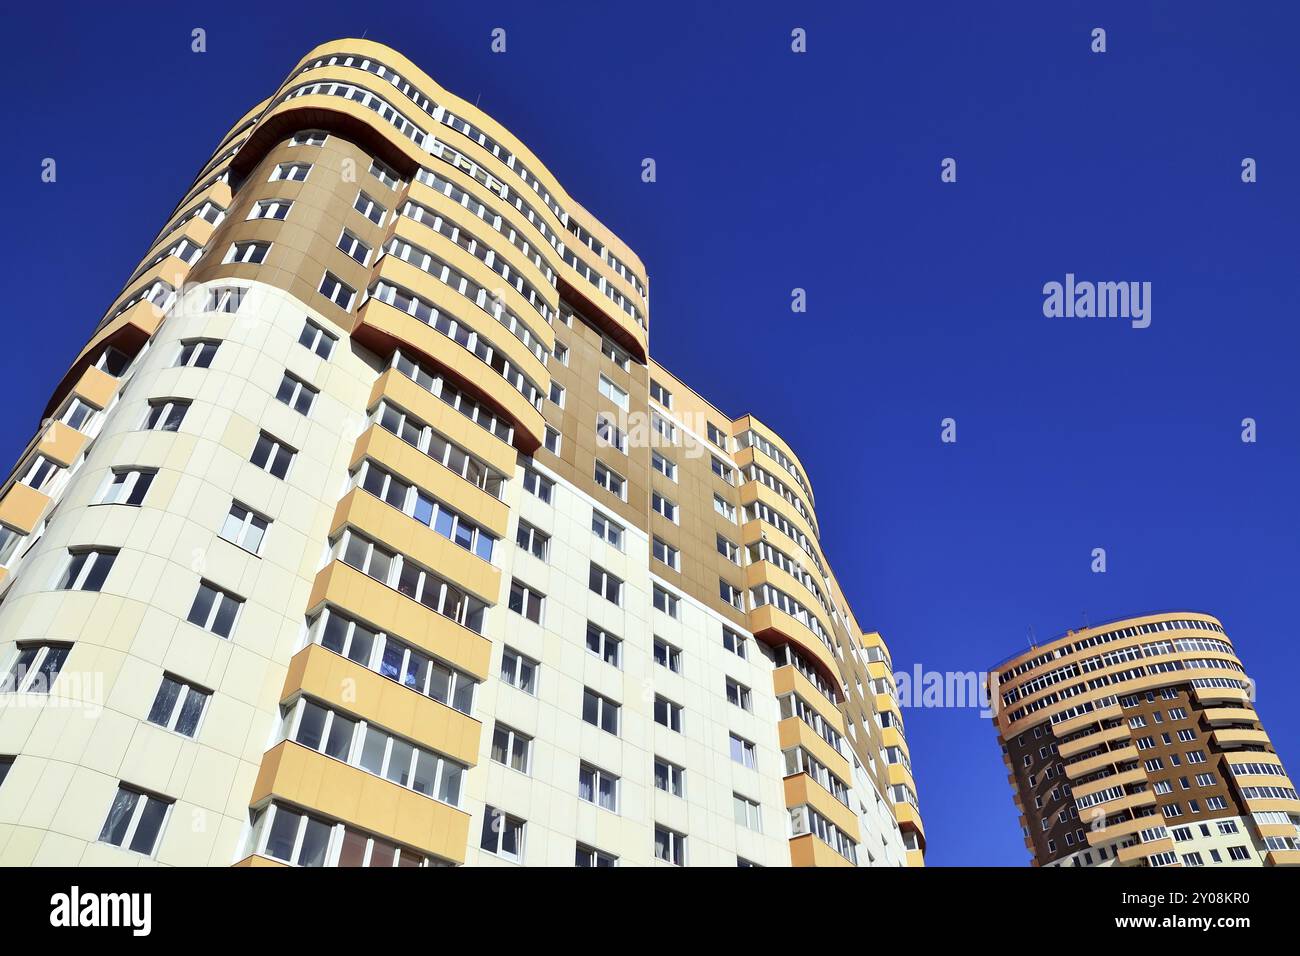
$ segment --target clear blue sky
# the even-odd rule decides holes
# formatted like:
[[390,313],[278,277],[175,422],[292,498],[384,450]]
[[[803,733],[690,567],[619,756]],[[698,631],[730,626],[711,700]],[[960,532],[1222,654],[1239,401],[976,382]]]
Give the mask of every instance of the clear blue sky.
[[[1296,4],[1137,3],[675,4],[361,4],[256,4],[255,16],[178,13],[170,6],[25,4],[6,16],[6,203],[7,337],[0,364],[12,415],[0,419],[0,458],[11,462],[31,435],[51,389],[225,129],[318,41],[361,33],[394,46],[519,134],[580,200],[638,251],[652,275],[652,352],[731,415],[754,411],[790,441],[811,471],[826,550],[864,626],[884,631],[899,668],[981,670],[1025,646],[1030,627],[1045,639],[1081,623],[1174,607],[1219,614],[1260,686],[1259,709],[1285,760],[1300,760],[1300,718],[1287,685],[1294,670],[1300,437],[1296,267],[1300,198]],[[933,864],[1022,864],[1028,860],[990,724],[970,710],[910,710],[906,717]],[[1043,317],[1041,286],[1070,272],[1095,279],[1152,282],[1152,324]],[[789,52],[791,27],[808,29],[808,54]],[[1092,27],[1108,29],[1108,53],[1088,52]],[[209,53],[190,53],[190,29],[207,28]],[[790,313],[791,288],[808,289],[808,314]],[[58,184],[39,183],[40,161],[58,159]],[[958,159],[958,183],[939,183],[940,160]],[[941,418],[957,419],[957,444],[939,443]],[[1259,183],[1240,182],[1240,161],[1258,159]],[[1089,572],[1092,548],[1107,549],[1108,573]],[[489,52],[489,32],[507,29],[507,54]],[[1241,443],[1240,421],[1258,420],[1259,442]],[[656,158],[658,183],[640,182],[640,161]]]

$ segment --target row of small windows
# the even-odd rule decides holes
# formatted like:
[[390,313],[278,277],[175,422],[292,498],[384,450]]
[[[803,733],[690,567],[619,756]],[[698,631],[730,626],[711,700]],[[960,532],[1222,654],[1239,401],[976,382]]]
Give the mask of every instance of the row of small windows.
[[435,255],[395,235],[386,245],[387,253],[414,266],[465,297],[511,332],[544,365],[549,359],[549,350],[532,329],[501,303],[497,296]]
[[536,408],[540,410],[545,395],[531,378],[515,367],[505,355],[499,351],[493,343],[474,329],[443,313],[433,305],[408,292],[382,280],[374,284],[370,296],[410,315],[454,341],[491,368]]
[[415,202],[407,201],[401,210],[400,215],[422,224],[443,236],[478,259],[512,285],[538,312],[548,324],[552,321],[552,309],[538,289],[509,265],[507,261],[496,253],[494,249],[463,228]]
[[[432,137],[392,107],[385,99],[370,91],[348,84],[332,82],[319,82],[300,86],[289,91],[280,98],[280,102],[304,95],[319,95],[340,96],[359,103],[376,112],[403,134],[432,155],[464,171],[510,202],[510,191],[494,177],[458,151]],[[512,202],[542,234],[570,265],[643,328],[646,322],[636,306],[604,277],[594,270],[551,230],[528,202],[516,193]]]
[[1043,665],[1057,658],[1082,651],[1094,646],[1141,635],[1174,630],[1200,630],[1224,634],[1224,630],[1219,623],[1194,619],[1177,619],[1165,621],[1159,621],[1113,629],[1046,652],[1005,671],[999,675],[999,681],[1004,684],[1013,678]]
[[417,89],[389,68],[366,58],[335,55],[327,58],[322,58],[303,68],[303,72],[326,65],[342,65],[362,69],[389,81],[433,119],[446,125],[474,140],[502,161],[535,191],[552,212],[589,248],[595,252],[621,276],[631,283],[640,295],[646,295],[644,283],[638,276],[608,250],[606,246],[571,219],[568,215],[553,199],[537,177],[526,168],[517,156],[481,130],[433,103]]

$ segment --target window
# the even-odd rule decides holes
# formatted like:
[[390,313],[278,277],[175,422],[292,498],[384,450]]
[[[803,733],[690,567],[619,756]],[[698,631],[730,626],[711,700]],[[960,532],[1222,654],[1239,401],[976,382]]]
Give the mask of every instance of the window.
[[325,297],[345,311],[350,311],[355,297],[355,291],[327,270],[322,278],[318,291]]
[[374,200],[363,191],[360,191],[354,203],[354,208],[369,220],[376,225],[382,225],[386,211],[385,207]]
[[70,559],[56,585],[56,590],[73,590],[95,592],[100,591],[110,570],[118,554],[116,550],[79,549],[70,551]]
[[290,146],[311,146],[318,147],[323,146],[327,138],[327,134],[323,131],[317,130],[304,130],[294,134],[290,141]]
[[225,263],[263,264],[272,244],[265,242],[247,241],[233,243],[230,248],[224,260]]
[[592,622],[588,622],[586,634],[586,644],[589,651],[606,662],[617,668],[621,668],[621,651],[622,643],[621,639],[609,633]]
[[620,348],[608,339],[602,339],[602,354],[620,368],[626,372],[630,366],[630,356]]
[[410,517],[429,527],[458,546],[470,551],[486,561],[491,561],[496,539],[416,486],[412,485],[367,458],[356,472],[356,483],[366,491]]
[[370,166],[369,173],[378,179],[387,187],[394,190],[398,185],[400,180],[396,173],[386,165],[375,158]]
[[550,536],[525,521],[520,520],[517,530],[516,541],[518,547],[544,562],[548,559],[550,540]]
[[582,718],[586,722],[616,736],[619,734],[619,725],[620,705],[587,688],[584,687],[582,713]]
[[59,470],[59,465],[42,455],[38,455],[33,462],[21,482],[37,490],[42,490]]
[[557,341],[555,347],[553,354],[556,360],[563,365],[568,365],[569,350],[568,346]]
[[652,509],[670,521],[677,523],[678,519],[678,505],[657,492],[652,492]]
[[657,451],[652,451],[651,458],[652,467],[669,479],[675,482],[677,481],[677,465],[673,462]]
[[654,779],[656,788],[678,797],[684,797],[685,782],[685,769],[669,761],[656,757],[654,761]]
[[278,400],[304,415],[309,414],[318,390],[297,377],[286,371],[283,377],[276,396]]
[[625,500],[626,488],[625,480],[603,463],[597,460],[594,467],[594,481],[600,486],[621,499]]
[[211,694],[207,691],[176,678],[164,674],[147,719],[150,722],[187,737],[195,737]]
[[576,847],[575,854],[575,867],[617,867],[617,858],[607,853],[579,843]]
[[513,611],[523,616],[534,623],[540,624],[545,600],[545,596],[517,580],[512,580],[508,607]]
[[281,199],[267,199],[256,202],[249,213],[248,220],[270,220],[283,221],[287,216],[292,206],[292,201]]
[[220,537],[253,554],[258,555],[270,521],[235,501],[231,505],[220,532]]
[[503,650],[500,678],[506,683],[536,697],[537,689],[537,677],[540,665],[535,661],[507,646]]
[[602,374],[598,381],[598,389],[601,394],[625,411],[629,409],[629,395],[625,390],[616,385],[612,381]]
[[674,673],[681,673],[681,650],[660,638],[654,638],[653,650],[654,662]]
[[739,610],[744,610],[743,601],[743,595],[742,591],[724,580],[720,579],[719,590],[720,596],[723,601]]
[[206,581],[201,581],[199,588],[187,617],[188,621],[223,638],[229,638],[237,619],[242,600]]
[[252,464],[280,479],[285,478],[297,452],[263,431],[259,436],[250,460]]
[[1234,861],[1244,861],[1249,859],[1249,854],[1245,845],[1229,846],[1228,851],[1230,858]]
[[9,756],[0,756],[0,786],[2,786],[14,762],[15,757]]
[[153,855],[172,806],[171,801],[120,785],[99,836],[99,841],[149,856]]
[[740,547],[721,534],[717,534],[716,539],[717,551],[729,560],[739,566],[740,562]]
[[752,697],[750,688],[731,678],[726,678],[725,692],[729,702],[747,711],[752,711]]
[[707,424],[707,436],[709,441],[723,450],[728,450],[728,440],[726,435],[711,422]]
[[617,800],[618,778],[607,772],[588,764],[581,764],[579,774],[578,796],[584,801],[594,803],[604,809],[617,813],[618,809]]
[[277,166],[271,174],[269,181],[283,181],[302,182],[306,180],[312,168],[310,164],[296,163],[284,163]]
[[672,406],[672,393],[666,389],[658,382],[652,378],[650,381],[649,392],[650,398],[658,402],[666,408],[671,410]]
[[217,287],[210,290],[204,311],[231,314],[236,313],[240,307],[245,290],[243,287]]
[[177,432],[191,403],[186,400],[164,399],[158,399],[149,401],[149,410],[142,426],[144,430]]
[[112,470],[98,497],[97,504],[119,504],[131,506],[141,506],[156,473],[152,470],[134,469]]
[[653,585],[652,599],[654,608],[676,619],[679,615],[679,597],[658,585]]
[[530,765],[532,738],[498,722],[494,726],[491,756],[493,760],[526,775],[530,773]]
[[562,437],[559,430],[547,424],[544,431],[544,447],[552,454],[558,456],[560,453]]
[[735,506],[728,502],[720,496],[716,494],[714,496],[714,508],[716,512],[728,520],[734,523],[736,520],[736,511]]
[[754,744],[733,733],[730,736],[730,754],[732,760],[747,768],[754,769],[756,762],[756,749]]
[[727,627],[723,627],[723,645],[725,649],[735,654],[742,659],[747,658],[747,650],[744,636]]
[[175,367],[209,368],[218,350],[220,344],[220,340],[198,339],[182,340],[181,348],[175,363]]
[[[305,867],[321,867],[326,865],[331,837],[336,828],[332,823],[294,811],[279,805],[272,805],[269,811],[271,815],[265,839],[264,855],[295,865]],[[357,831],[348,830],[345,834],[345,844],[337,865],[362,866],[367,848],[367,839]],[[258,823],[263,825],[266,818],[260,817]],[[377,856],[381,849],[376,845],[374,851]],[[387,855],[392,860],[392,847]],[[373,861],[371,866],[384,865]],[[360,859],[355,858],[359,849]]]
[[43,643],[19,644],[17,648],[18,654],[0,684],[0,692],[19,693],[48,694],[71,650],[71,645]]
[[656,537],[653,538],[652,551],[654,558],[674,570],[680,570],[679,561],[679,550]]
[[74,397],[68,405],[60,417],[60,421],[74,429],[80,430],[95,413],[97,409],[78,398]]
[[121,377],[131,365],[131,357],[110,345],[102,351],[94,366],[97,369],[105,372],[114,377]]
[[328,607],[325,612],[309,624],[314,642],[382,676],[468,715],[472,713],[475,680],[409,645],[390,634],[380,634]]
[[557,382],[552,381],[549,394],[549,400],[559,408],[564,408],[566,391],[564,387]]
[[656,695],[653,707],[654,718],[655,722],[680,734],[682,726],[682,707],[678,704],[661,695]]
[[661,436],[669,443],[674,443],[676,439],[676,426],[652,409],[650,410],[650,423],[652,430]]
[[654,837],[655,843],[655,855],[657,859],[679,866],[685,865],[685,849],[686,837],[681,834],[660,825],[656,825]]
[[602,412],[597,415],[595,430],[598,446],[613,448],[623,454],[627,454],[627,436],[625,431],[617,427],[611,419]]
[[480,846],[482,850],[514,862],[522,862],[525,825],[525,821],[490,806],[486,806],[485,811]]
[[371,247],[348,230],[344,228],[337,243],[338,248],[363,266],[368,265]]
[[714,474],[730,485],[735,485],[735,469],[725,463],[716,456],[711,456],[711,468]]
[[593,510],[592,519],[592,531],[598,537],[603,539],[616,548],[622,551],[625,529],[598,511]]
[[545,503],[551,503],[554,482],[530,468],[524,467],[522,483],[524,490],[535,496]]
[[609,601],[617,605],[621,603],[623,581],[592,562],[589,573],[589,589]]
[[320,326],[309,319],[305,321],[303,329],[298,340],[299,344],[318,355],[322,359],[328,361],[331,356],[334,345],[337,340],[335,336],[327,332]]
[[733,794],[733,802],[735,814],[735,821],[738,825],[761,833],[760,808],[758,802],[749,799],[739,794]]
[[0,523],[0,567],[6,566],[14,554],[26,535]]

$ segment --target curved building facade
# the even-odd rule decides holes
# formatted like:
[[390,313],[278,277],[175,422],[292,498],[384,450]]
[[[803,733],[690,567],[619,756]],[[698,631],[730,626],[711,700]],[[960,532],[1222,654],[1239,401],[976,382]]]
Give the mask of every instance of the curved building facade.
[[1254,687],[1220,621],[1203,613],[1175,611],[1115,621],[1073,632],[1003,663],[990,676],[990,699],[995,703],[995,722],[1028,849],[1039,866],[1139,866],[1294,865],[1300,862],[1300,798],[1252,705]]
[[0,493],[0,865],[920,865],[925,842],[888,652],[879,634],[861,631],[823,555],[811,481],[793,449],[756,417],[727,417],[650,358],[647,270],[630,249],[576,202],[516,137],[388,47],[354,38],[317,47],[223,138],[50,398],[45,420]]

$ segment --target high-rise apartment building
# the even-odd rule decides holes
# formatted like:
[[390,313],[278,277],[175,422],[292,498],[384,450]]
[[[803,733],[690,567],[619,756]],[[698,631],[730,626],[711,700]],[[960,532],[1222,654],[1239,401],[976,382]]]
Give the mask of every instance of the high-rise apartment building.
[[1074,631],[1003,663],[989,676],[995,721],[1028,848],[1038,866],[1252,866],[1300,864],[1300,798],[1253,707],[1252,684],[1220,621],[1206,614],[1176,611],[1122,620]]
[[0,495],[0,864],[361,865],[920,865],[925,844],[888,654],[880,634],[861,632],[822,551],[811,480],[794,451],[759,418],[726,416],[650,358],[647,272],[635,254],[573,199],[517,138],[388,47],[355,38],[317,47],[224,137],[50,398],[46,418]]

